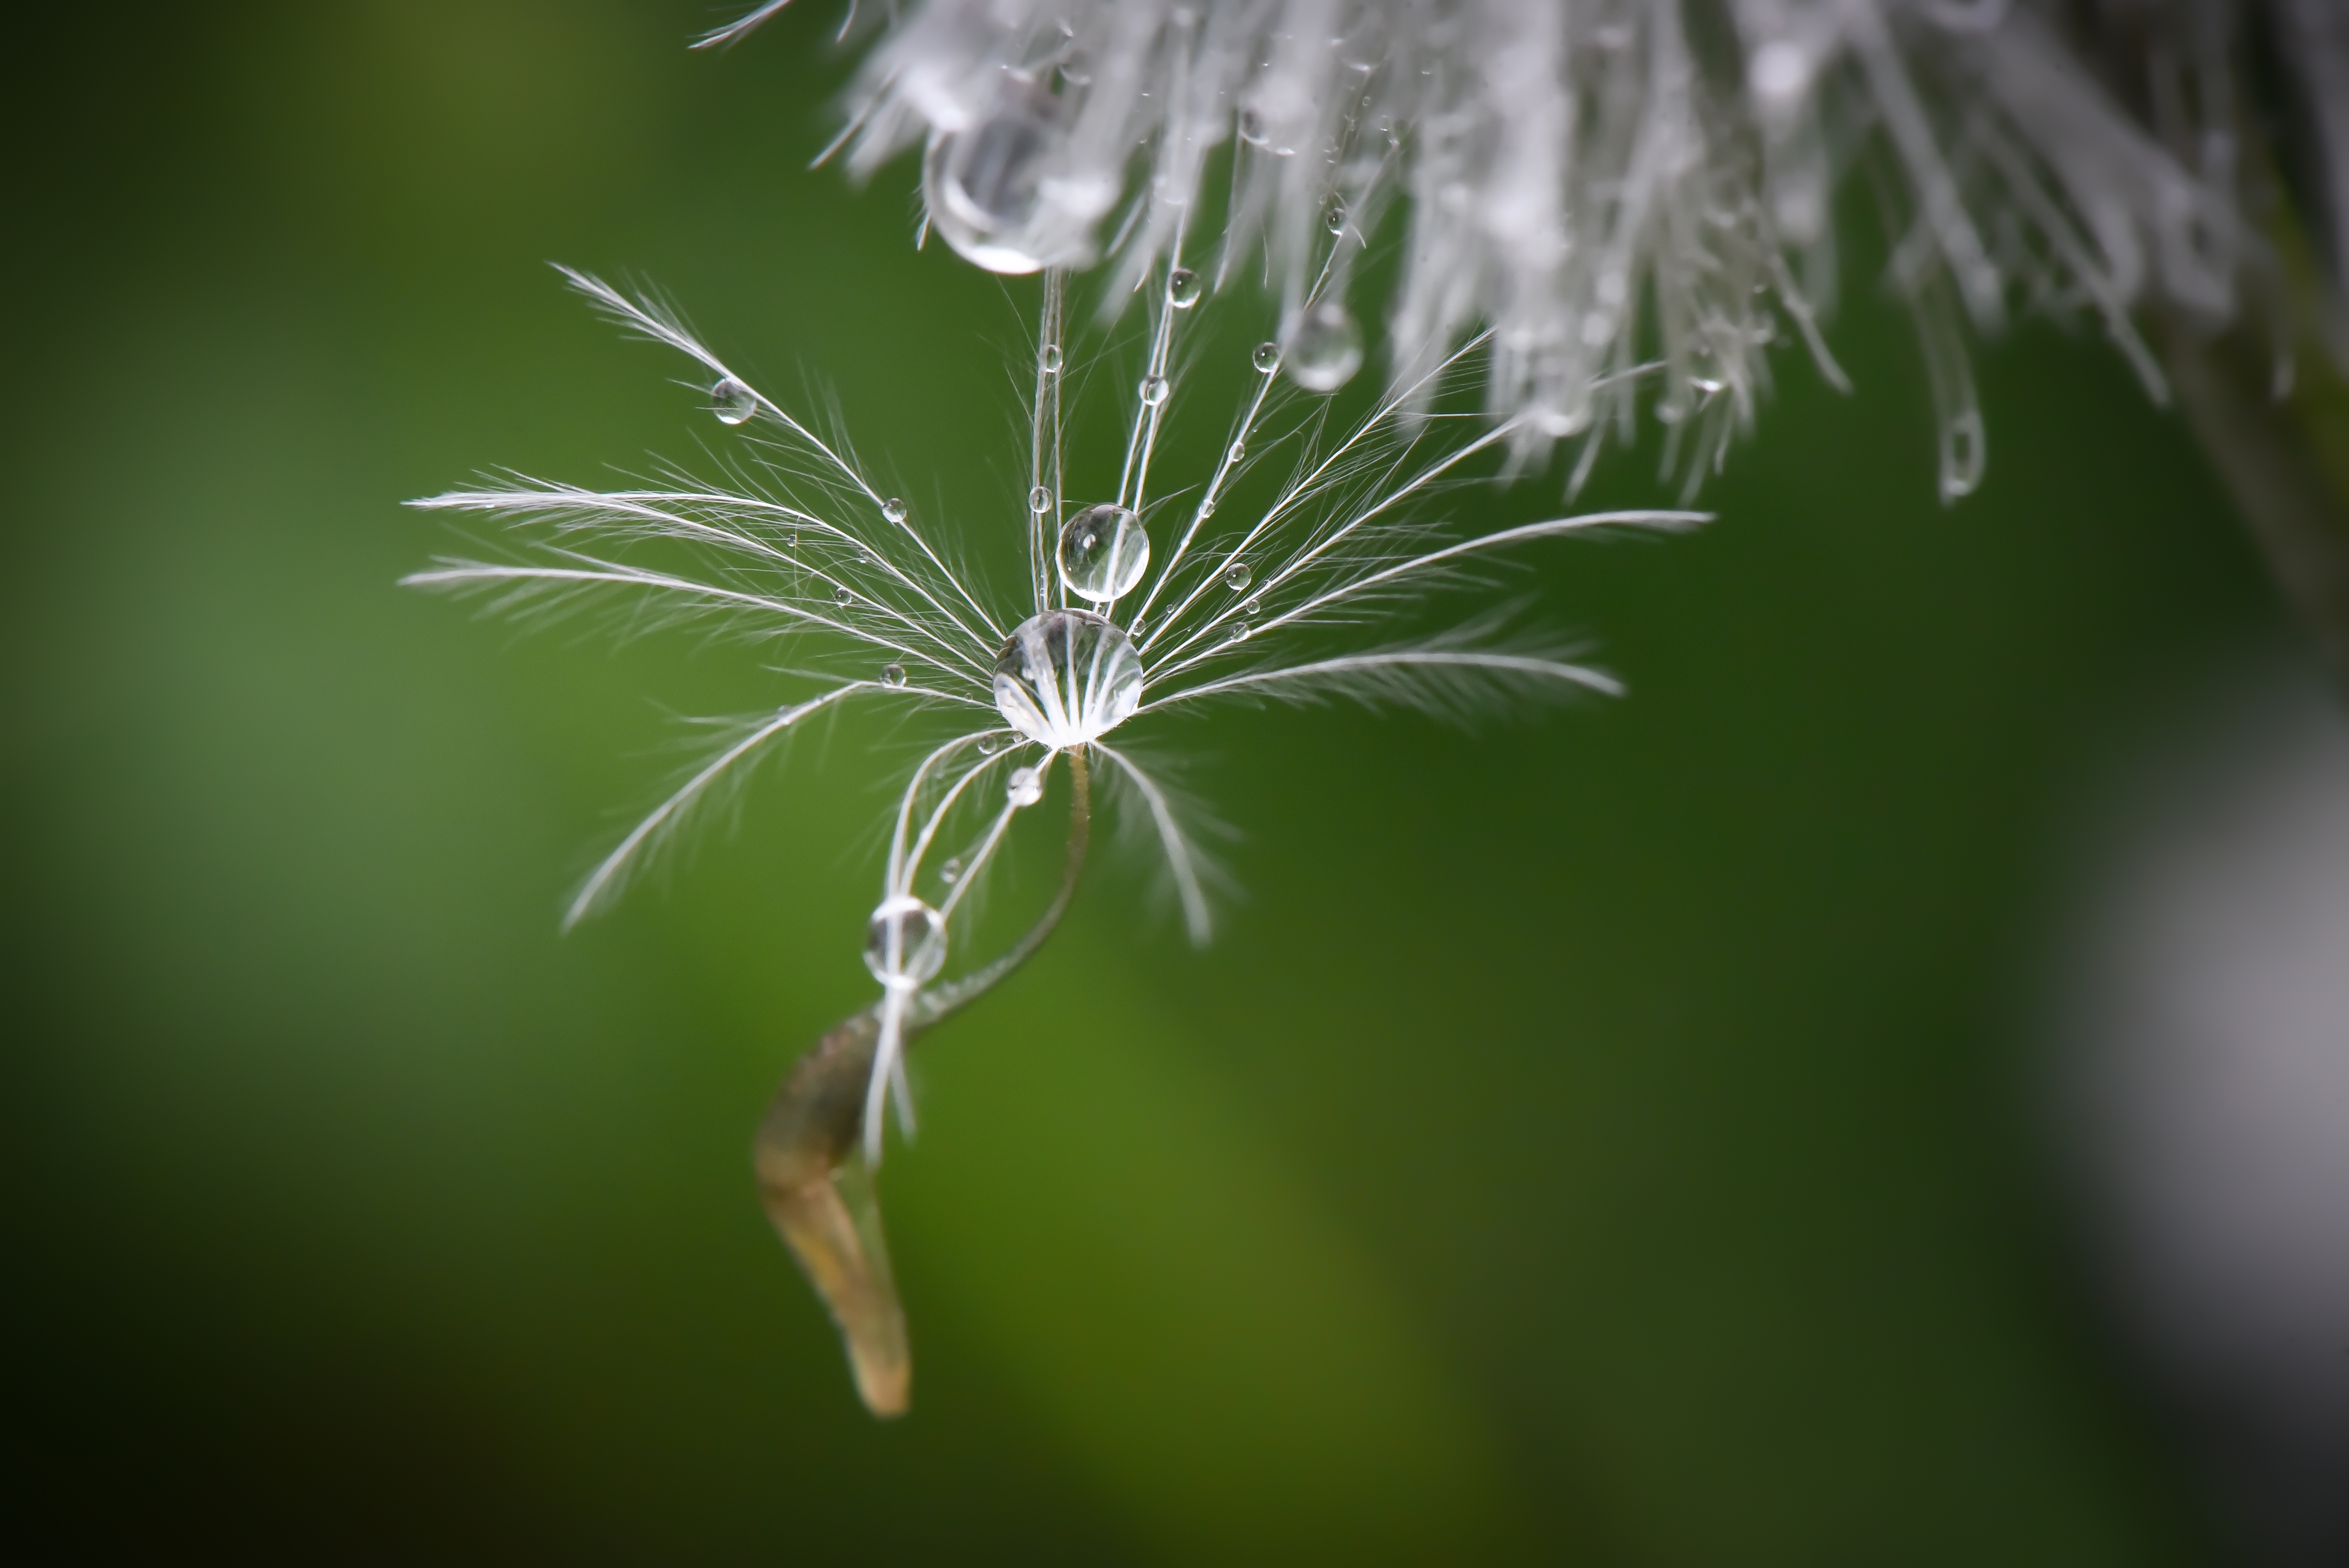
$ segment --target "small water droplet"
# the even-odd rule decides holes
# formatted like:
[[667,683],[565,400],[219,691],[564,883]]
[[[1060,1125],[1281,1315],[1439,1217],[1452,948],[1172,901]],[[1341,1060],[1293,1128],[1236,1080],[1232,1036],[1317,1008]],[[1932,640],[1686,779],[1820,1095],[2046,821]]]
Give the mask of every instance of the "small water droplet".
[[845,584],[834,587],[833,597],[835,603],[844,607],[853,603],[854,593]]
[[1000,751],[1006,743],[1006,738],[999,733],[989,732],[980,736],[977,743],[977,748],[982,755],[992,756]]
[[903,687],[907,682],[907,674],[904,665],[894,662],[885,665],[880,675],[884,684],[892,687]]
[[1342,304],[1325,299],[1309,309],[1291,332],[1286,363],[1288,376],[1299,386],[1315,392],[1331,392],[1351,378],[1362,362],[1362,333]]
[[1060,577],[1070,593],[1093,603],[1113,600],[1133,590],[1147,569],[1151,551],[1147,535],[1133,511],[1106,502],[1087,509],[1070,520],[1061,530],[1056,553]]
[[797,529],[788,530],[785,535],[786,548],[792,550],[796,550],[800,543],[800,533]]
[[1226,634],[1226,641],[1235,643],[1247,640],[1250,636],[1252,628],[1247,619],[1237,619],[1229,624]]
[[1131,622],[1126,629],[1131,638],[1141,638],[1145,634],[1145,624],[1142,617],[1136,616]]
[[1719,379],[1703,377],[1692,377],[1692,385],[1693,388],[1708,397],[1717,394],[1724,389],[1725,383]]
[[730,426],[740,426],[753,418],[757,411],[758,404],[755,393],[744,383],[730,376],[719,379],[710,390],[713,411],[721,423]]
[[1007,783],[1007,800],[1012,807],[1025,807],[1036,804],[1042,797],[1042,785],[1039,769],[1030,765],[1013,769]]
[[1227,566],[1221,574],[1223,581],[1229,589],[1237,593],[1246,590],[1253,580],[1252,570],[1246,562],[1235,562]]
[[1177,268],[1170,274],[1168,282],[1168,301],[1176,309],[1189,309],[1197,302],[1201,294],[1202,284],[1195,272],[1185,268]]
[[941,882],[950,886],[958,881],[962,873],[963,864],[959,857],[950,857],[939,866],[937,874]]
[[1245,456],[1245,443],[1236,439],[1228,448],[1228,460],[1233,463],[1240,461]]
[[1202,520],[1214,516],[1217,502],[1211,497],[1202,500],[1197,514]]
[[1332,235],[1342,235],[1346,231],[1349,221],[1349,211],[1343,199],[1332,197],[1324,208],[1323,216],[1324,225]]
[[937,911],[917,897],[900,895],[886,900],[875,909],[869,923],[864,959],[874,977],[892,991],[914,990],[940,972],[946,959],[947,941],[945,923]]
[[1261,114],[1254,108],[1244,108],[1239,112],[1237,119],[1237,131],[1242,140],[1251,145],[1262,147],[1267,141],[1267,131]]
[[1258,345],[1252,354],[1252,365],[1259,373],[1270,375],[1279,367],[1281,357],[1280,349],[1275,342],[1266,342]]
[[1059,345],[1047,345],[1042,347],[1040,356],[1040,367],[1044,374],[1054,375],[1060,373],[1063,364],[1063,353]]
[[883,502],[881,510],[885,519],[892,524],[902,524],[908,515],[908,510],[902,499],[892,497]]
[[1033,513],[1041,514],[1052,511],[1053,500],[1050,490],[1040,485],[1031,489],[1028,500],[1030,509]]
[[1154,374],[1144,377],[1139,387],[1139,395],[1143,405],[1154,407],[1164,403],[1168,395],[1169,387],[1165,377]]
[[1262,614],[1263,603],[1260,596],[1251,598],[1243,604],[1242,614],[1247,616],[1253,617]]

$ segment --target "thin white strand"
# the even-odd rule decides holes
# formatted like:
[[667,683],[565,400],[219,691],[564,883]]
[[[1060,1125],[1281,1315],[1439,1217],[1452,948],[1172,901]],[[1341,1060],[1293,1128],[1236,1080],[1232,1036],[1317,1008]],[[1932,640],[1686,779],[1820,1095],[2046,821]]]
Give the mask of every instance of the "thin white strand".
[[1092,747],[1117,765],[1133,783],[1145,799],[1166,857],[1185,910],[1186,928],[1194,944],[1205,945],[1213,935],[1209,908],[1191,853],[1164,792],[1143,770],[1120,752],[1095,739]]

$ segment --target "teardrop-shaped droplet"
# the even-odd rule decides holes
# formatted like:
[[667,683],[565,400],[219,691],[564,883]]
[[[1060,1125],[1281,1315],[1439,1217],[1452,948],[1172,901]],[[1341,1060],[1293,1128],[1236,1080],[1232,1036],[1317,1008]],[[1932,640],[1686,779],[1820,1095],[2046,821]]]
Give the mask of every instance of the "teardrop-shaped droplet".
[[1342,235],[1346,231],[1349,220],[1349,211],[1342,198],[1332,197],[1324,208],[1323,216],[1324,225],[1331,235]]
[[1195,271],[1185,268],[1177,268],[1170,274],[1168,282],[1168,302],[1174,308],[1187,310],[1196,304],[1202,293],[1201,281]]
[[1290,332],[1285,360],[1288,375],[1299,386],[1315,392],[1331,392],[1351,378],[1362,363],[1362,339],[1360,328],[1343,304],[1327,299],[1311,306]]
[[1038,486],[1031,489],[1028,500],[1030,510],[1039,515],[1052,510],[1053,501],[1050,490],[1045,487]]
[[1025,807],[1034,805],[1041,799],[1042,787],[1040,770],[1031,765],[1014,769],[1007,780],[1007,800],[1012,807]]
[[1256,370],[1262,374],[1269,375],[1278,369],[1281,359],[1281,353],[1278,344],[1267,341],[1258,345],[1252,354],[1252,363]]
[[1156,407],[1165,402],[1169,391],[1168,382],[1165,377],[1154,374],[1144,377],[1138,389],[1142,402],[1146,406]]
[[885,901],[874,913],[869,923],[864,958],[870,971],[887,989],[913,990],[935,976],[944,965],[947,943],[945,923],[937,911],[917,897],[903,894]]
[[720,378],[711,389],[712,410],[721,423],[730,426],[740,426],[754,417],[758,407],[757,397],[750,387],[730,376]]
[[892,524],[902,524],[909,513],[905,503],[902,499],[892,497],[883,502],[881,510],[885,519]]
[[1094,603],[1112,600],[1132,591],[1147,570],[1150,554],[1149,538],[1135,514],[1127,509],[1105,502],[1079,512],[1062,526],[1057,545],[1057,562],[1061,581],[1070,593]]
[[1246,590],[1253,580],[1252,569],[1245,562],[1234,562],[1226,568],[1221,574],[1222,580],[1230,591],[1238,592]]
[[1041,371],[1049,375],[1056,375],[1061,370],[1063,363],[1063,352],[1059,345],[1045,345],[1041,349],[1040,360]]
[[893,662],[885,665],[880,675],[884,684],[892,687],[903,687],[907,683],[907,672],[903,665]]

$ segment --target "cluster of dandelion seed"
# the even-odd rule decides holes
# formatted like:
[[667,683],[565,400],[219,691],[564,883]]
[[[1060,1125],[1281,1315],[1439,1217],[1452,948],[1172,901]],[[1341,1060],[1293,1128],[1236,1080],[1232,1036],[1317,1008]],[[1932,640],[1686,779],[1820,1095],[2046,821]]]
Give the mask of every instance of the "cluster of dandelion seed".
[[[1470,335],[1490,333],[1485,396],[1521,464],[1577,441],[1576,486],[1609,439],[1630,440],[1642,407],[1669,428],[1664,461],[1692,490],[1753,419],[1775,344],[1800,338],[1830,381],[1844,382],[1816,328],[1838,293],[1834,197],[1855,173],[1870,177],[1893,237],[1890,283],[1912,307],[1937,411],[1944,499],[1978,485],[1987,449],[1961,326],[1994,329],[2018,306],[2094,313],[2158,401],[2164,376],[2130,320],[2131,307],[2156,299],[2213,323],[2230,318],[2261,254],[2242,219],[2242,149],[2254,139],[2232,76],[2238,0],[2159,0],[2085,8],[2067,0],[925,0],[897,11],[867,56],[838,147],[859,176],[920,143],[926,226],[978,265],[1010,273],[1103,263],[1112,308],[1187,248],[1213,289],[1247,278],[1279,297],[1282,346],[1342,379],[1362,357],[1353,281],[1376,236],[1393,236],[1402,273],[1387,318],[1394,387],[1417,386]],[[2080,44],[2121,37],[2129,68],[2093,69]],[[772,0],[702,41],[732,42],[783,7]]]
[[[944,991],[988,983],[999,966],[946,975],[956,934],[1019,813],[1039,803],[1056,762],[1103,771],[1155,837],[1195,941],[1210,931],[1200,856],[1168,790],[1112,735],[1131,723],[1219,698],[1350,696],[1457,715],[1496,698],[1544,690],[1615,692],[1616,682],[1553,645],[1505,639],[1490,614],[1410,641],[1379,637],[1388,614],[1502,551],[1607,526],[1679,531],[1702,521],[1691,511],[1641,511],[1560,517],[1480,533],[1460,530],[1425,504],[1476,458],[1511,439],[1516,422],[1462,421],[1406,412],[1485,346],[1475,338],[1339,437],[1327,431],[1326,366],[1292,364],[1273,342],[1252,350],[1253,387],[1229,418],[1210,470],[1164,497],[1154,489],[1154,459],[1178,397],[1177,337],[1201,291],[1177,254],[1162,276],[1114,495],[1084,504],[1063,493],[1063,280],[1048,274],[1036,349],[1025,511],[947,542],[868,481],[843,441],[829,441],[735,373],[663,307],[575,273],[570,281],[612,319],[697,361],[719,422],[772,443],[740,450],[722,486],[669,470],[659,486],[602,491],[522,478],[415,502],[427,510],[484,514],[506,522],[510,560],[448,559],[408,580],[415,586],[484,594],[493,611],[544,616],[604,604],[636,626],[698,622],[788,647],[794,667],[830,674],[821,689],[751,718],[625,836],[587,878],[568,910],[574,921],[605,901],[716,790],[796,727],[851,699],[937,715],[947,733],[914,768],[896,807],[864,955],[882,991],[862,1137],[868,1162],[881,1159],[886,1104],[913,1125],[902,1045]],[[1239,474],[1274,452],[1291,466],[1267,504],[1227,505]],[[999,598],[983,574],[951,563],[1019,555],[1019,593]]]

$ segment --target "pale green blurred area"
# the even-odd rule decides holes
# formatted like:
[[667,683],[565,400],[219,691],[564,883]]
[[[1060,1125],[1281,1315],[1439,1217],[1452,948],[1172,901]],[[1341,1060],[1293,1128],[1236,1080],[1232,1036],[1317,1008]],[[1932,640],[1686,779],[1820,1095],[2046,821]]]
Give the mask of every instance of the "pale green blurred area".
[[[790,1059],[866,994],[855,944],[875,885],[874,822],[903,752],[876,720],[808,738],[668,877],[566,938],[555,923],[571,879],[678,761],[675,714],[755,709],[785,688],[743,649],[515,633],[391,585],[450,538],[398,504],[499,464],[582,482],[722,438],[657,350],[621,343],[558,287],[546,259],[652,279],[771,387],[835,392],[866,459],[931,517],[988,527],[1023,479],[1008,356],[1033,294],[915,248],[908,165],[861,193],[804,164],[830,132],[834,8],[811,1],[731,56],[686,54],[699,6],[505,1],[109,11],[19,39],[11,67],[14,330],[5,599],[14,1411],[22,1532],[67,1560],[920,1561],[2137,1564],[2204,1561],[2203,1526],[2096,1317],[2038,1101],[2033,989],[2069,822],[2117,727],[2274,618],[2257,570],[2189,440],[2098,346],[2036,326],[1984,359],[1990,482],[1953,512],[1935,506],[1922,385],[1899,314],[1861,292],[1835,336],[1863,392],[1844,402],[1792,357],[1759,439],[1705,495],[1723,521],[1699,539],[1544,555],[1544,592],[1633,685],[1631,699],[1457,731],[1345,711],[1228,713],[1159,735],[1238,837],[1225,856],[1246,892],[1205,954],[1151,906],[1141,857],[1102,856],[1062,934],[1029,971],[923,1045],[921,1140],[891,1156],[883,1188],[916,1350],[914,1414],[883,1428],[858,1408],[831,1330],[757,1210],[748,1136]],[[1615,463],[1592,501],[1661,500],[1641,463]]]

